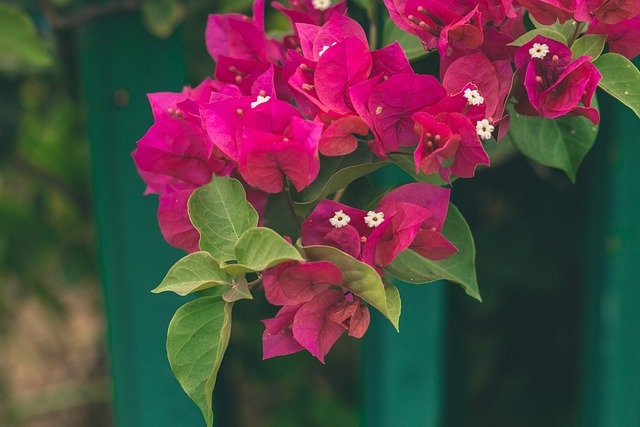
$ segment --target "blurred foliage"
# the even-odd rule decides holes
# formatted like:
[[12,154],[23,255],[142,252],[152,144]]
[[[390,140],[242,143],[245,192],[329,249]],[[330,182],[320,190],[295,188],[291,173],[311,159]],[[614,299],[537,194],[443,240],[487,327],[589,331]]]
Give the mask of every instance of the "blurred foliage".
[[[18,42],[11,37],[0,45],[0,64],[14,64],[0,71],[0,85],[3,95],[0,99],[0,213],[0,273],[3,283],[0,299],[0,310],[12,310],[4,304],[9,292],[25,295],[34,294],[52,306],[56,306],[55,287],[62,283],[72,285],[87,277],[94,278],[96,274],[94,240],[89,191],[88,149],[84,129],[82,106],[70,86],[68,67],[73,66],[55,59],[50,47],[54,45],[53,32],[37,38],[31,17],[18,8],[6,5],[0,8],[0,22],[12,20],[11,28],[21,26],[29,36],[20,35]],[[14,59],[26,52],[26,61]],[[47,58],[48,67],[43,68],[43,58]]]

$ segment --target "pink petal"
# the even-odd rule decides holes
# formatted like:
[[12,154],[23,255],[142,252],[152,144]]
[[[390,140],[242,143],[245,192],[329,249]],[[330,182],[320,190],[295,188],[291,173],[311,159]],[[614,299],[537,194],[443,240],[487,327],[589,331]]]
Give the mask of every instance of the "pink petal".
[[331,306],[345,300],[341,291],[330,289],[317,295],[311,300],[303,305],[297,312],[294,317],[293,326],[293,335],[296,341],[306,349],[321,362],[324,363],[324,358],[332,346],[343,333],[346,329],[342,324],[334,322],[328,319],[327,311]]

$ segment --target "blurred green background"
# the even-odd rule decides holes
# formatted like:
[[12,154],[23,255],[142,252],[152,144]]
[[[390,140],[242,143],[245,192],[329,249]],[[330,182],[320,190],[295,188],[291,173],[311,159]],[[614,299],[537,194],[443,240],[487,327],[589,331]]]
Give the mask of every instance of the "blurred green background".
[[[81,86],[78,31],[112,14],[133,14],[155,37],[168,37],[178,24],[187,59],[187,84],[195,85],[214,71],[205,48],[203,35],[207,14],[234,11],[249,13],[250,1],[152,0],[111,3],[106,7],[88,6],[74,0],[19,0],[0,3],[0,425],[10,427],[114,426],[103,298],[99,276],[84,93]],[[583,170],[575,187],[561,173],[529,162],[513,152],[505,141],[493,168],[480,171],[475,179],[454,183],[453,200],[465,215],[476,238],[478,276],[484,300],[482,305],[466,297],[458,287],[447,286],[446,370],[444,422],[445,426],[511,427],[578,426],[584,332],[582,328],[585,305],[585,212],[590,183]],[[217,416],[228,426],[280,427],[297,426],[357,426],[360,421],[361,342],[342,338],[322,365],[306,353],[261,362],[261,320],[275,313],[260,296],[252,304],[239,304],[234,314],[234,328],[217,387]],[[268,27],[282,28],[284,20],[270,12]],[[157,91],[180,91],[178,87],[160,87]],[[586,163],[597,162],[592,152]]]

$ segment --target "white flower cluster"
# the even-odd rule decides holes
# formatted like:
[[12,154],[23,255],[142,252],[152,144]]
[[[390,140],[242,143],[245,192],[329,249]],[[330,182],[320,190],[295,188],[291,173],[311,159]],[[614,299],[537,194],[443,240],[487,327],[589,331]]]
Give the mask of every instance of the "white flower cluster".
[[312,5],[315,9],[320,11],[324,11],[330,7],[332,3],[331,0],[312,0]]
[[266,102],[270,100],[270,96],[263,96],[259,95],[255,101],[251,103],[251,108],[254,108],[261,104]]
[[351,218],[341,210],[338,211],[334,213],[336,214],[331,218],[329,220],[332,226],[336,228],[341,228],[345,226],[350,222]]
[[547,44],[534,43],[532,48],[529,49],[529,52],[532,58],[534,58],[543,59],[549,52],[549,48]]
[[333,42],[330,46],[326,45],[324,45],[322,49],[318,54],[319,58],[320,57],[331,47],[335,45],[336,45],[337,42]]
[[477,121],[476,128],[477,133],[480,137],[481,139],[486,140],[491,139],[492,135],[492,133],[495,129],[493,125],[489,123],[488,119],[484,119],[480,121]]
[[[351,218],[341,210],[335,212],[333,217],[329,219],[329,223],[336,228],[341,228],[345,226],[350,222]],[[364,220],[368,227],[372,228],[376,227],[381,224],[384,220],[384,213],[382,212],[369,211],[365,217]]]
[[464,93],[464,97],[467,99],[469,104],[474,106],[483,104],[484,103],[484,99],[477,90],[465,89]]

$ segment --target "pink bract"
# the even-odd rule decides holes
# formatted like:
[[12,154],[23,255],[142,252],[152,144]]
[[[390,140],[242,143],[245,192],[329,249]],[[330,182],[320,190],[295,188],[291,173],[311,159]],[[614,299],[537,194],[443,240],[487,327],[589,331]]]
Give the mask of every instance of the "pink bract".
[[[567,46],[557,41],[540,36],[536,37],[521,47],[516,54],[516,66],[527,93],[527,100],[519,100],[523,105],[517,104],[515,108],[524,114],[528,111],[527,101],[541,116],[551,118],[559,117],[563,115],[582,115],[588,118],[596,125],[599,121],[599,112],[590,106],[591,100],[601,76],[597,69],[590,61],[590,57],[584,56],[572,61],[572,52]],[[529,51],[535,43],[548,45],[549,52],[542,58],[533,58]]]

